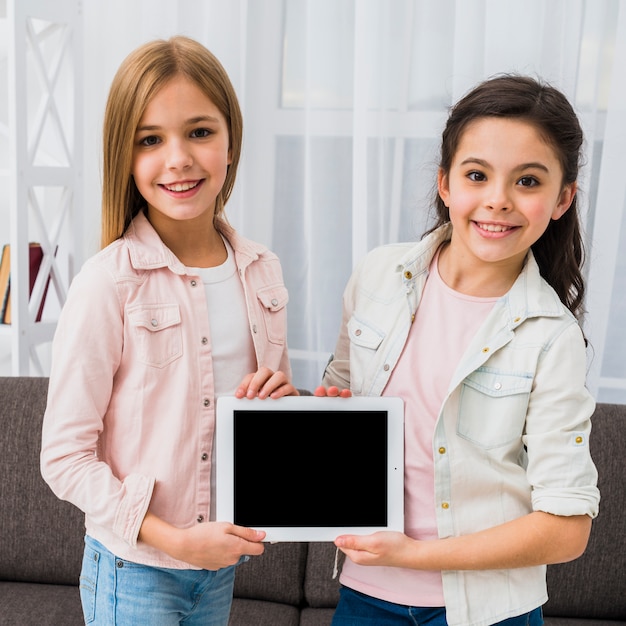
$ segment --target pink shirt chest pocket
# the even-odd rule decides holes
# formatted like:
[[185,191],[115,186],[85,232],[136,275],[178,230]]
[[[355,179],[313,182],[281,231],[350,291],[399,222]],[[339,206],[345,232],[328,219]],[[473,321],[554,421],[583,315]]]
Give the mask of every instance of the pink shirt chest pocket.
[[126,336],[130,342],[129,348],[135,350],[139,361],[150,366],[160,368],[164,367],[180,357],[182,353],[183,346],[180,308],[178,304],[141,304],[130,307],[126,311],[129,323],[129,331]]
[[257,290],[257,298],[260,305],[261,315],[263,320],[268,340],[272,344],[284,345],[285,341],[286,327],[286,307],[288,300],[288,290],[282,285],[274,285],[263,288]]

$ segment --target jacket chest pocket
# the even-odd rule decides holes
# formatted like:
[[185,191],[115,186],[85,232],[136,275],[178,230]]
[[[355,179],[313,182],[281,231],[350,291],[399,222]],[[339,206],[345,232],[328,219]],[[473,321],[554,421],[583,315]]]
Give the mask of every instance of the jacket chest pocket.
[[368,351],[376,351],[382,342],[385,336],[384,332],[365,321],[354,316],[348,321],[347,328],[351,346],[355,349],[364,349]]
[[182,355],[182,334],[180,309],[178,304],[163,304],[147,305],[143,304],[128,308],[127,313],[139,360],[147,365],[160,368],[167,365]]
[[284,285],[275,285],[257,290],[257,298],[260,304],[264,324],[268,339],[272,343],[281,345],[285,343],[286,327],[286,307],[288,300],[288,291]]
[[521,438],[524,430],[526,415],[533,379],[530,374],[511,374],[482,367],[466,378],[462,384],[457,425],[457,432],[459,436],[472,442],[477,445],[486,449],[502,446]]
[[381,367],[377,353],[385,337],[384,332],[365,320],[353,315],[347,323],[347,328],[350,345],[350,386],[355,393],[362,394],[364,389],[376,375],[377,370]]

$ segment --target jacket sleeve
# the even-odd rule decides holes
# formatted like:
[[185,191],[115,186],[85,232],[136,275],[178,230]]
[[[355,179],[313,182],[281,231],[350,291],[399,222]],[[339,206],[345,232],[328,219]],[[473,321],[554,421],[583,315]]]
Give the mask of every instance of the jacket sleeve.
[[123,344],[123,314],[114,280],[104,269],[88,262],[72,282],[66,303],[62,310],[53,342],[51,371],[47,406],[43,420],[41,460],[41,474],[58,498],[72,502],[97,524],[111,529],[134,547],[154,487],[155,478],[132,473],[122,480],[116,477],[111,468],[98,458],[98,442],[111,397],[113,382],[120,361]]
[[593,518],[597,515],[600,496],[597,486],[597,471],[590,455],[589,442],[591,427],[591,418],[595,405],[595,401],[585,386],[586,368],[585,344],[579,325],[573,322],[545,348],[537,369],[529,404],[523,441],[527,448],[528,458],[527,476],[532,488],[532,509],[565,516],[586,514]]
[[322,384],[327,387],[332,386],[336,386],[342,389],[351,389],[350,362],[350,341],[348,327],[348,323],[351,318],[354,311],[355,301],[355,295],[357,290],[360,264],[355,270],[349,279],[343,294],[342,319],[338,338],[336,344],[335,350],[326,367],[323,376]]

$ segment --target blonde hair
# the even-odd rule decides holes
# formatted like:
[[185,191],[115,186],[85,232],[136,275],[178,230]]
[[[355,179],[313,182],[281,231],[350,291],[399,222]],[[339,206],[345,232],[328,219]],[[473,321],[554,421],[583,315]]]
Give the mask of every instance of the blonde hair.
[[201,44],[187,37],[176,36],[166,40],[157,40],[144,44],[128,55],[119,68],[111,85],[105,111],[103,129],[103,173],[101,246],[105,246],[122,236],[132,220],[144,207],[145,203],[134,182],[131,173],[135,132],[147,105],[159,90],[174,77],[182,75],[194,83],[215,105],[225,118],[228,127],[231,159],[224,184],[217,197],[214,218],[223,218],[224,207],[232,192],[241,151],[243,132],[242,115],[234,87],[219,60]]

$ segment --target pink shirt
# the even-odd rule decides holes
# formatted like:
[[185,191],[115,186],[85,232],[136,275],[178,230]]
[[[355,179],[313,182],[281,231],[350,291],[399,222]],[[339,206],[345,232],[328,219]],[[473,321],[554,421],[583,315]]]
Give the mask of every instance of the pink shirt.
[[[136,540],[147,509],[177,527],[187,527],[208,520],[211,502],[210,476],[215,417],[215,394],[211,336],[205,291],[199,277],[183,266],[162,241],[142,213],[134,219],[126,234],[88,261],[72,283],[53,341],[53,361],[42,439],[41,467],[44,478],[59,498],[70,501],[85,512],[86,532],[120,557],[143,564],[183,569],[191,567]],[[250,332],[258,365],[284,371],[290,376],[286,340],[286,311],[287,295],[278,258],[264,247],[240,237],[225,222],[217,225],[233,248],[238,273],[244,288]],[[241,378],[248,373],[242,360]]]
[[[447,286],[439,275],[437,267],[438,252],[432,261],[422,297],[404,349],[382,395],[403,397],[405,408],[405,533],[414,539],[429,540],[438,538],[435,508],[433,441],[434,428],[454,371],[469,342],[492,308],[497,298],[475,298],[458,293]],[[346,558],[340,581],[352,588],[372,596],[407,606],[430,607],[444,606],[442,577],[440,571],[421,571],[402,568],[359,566]]]

